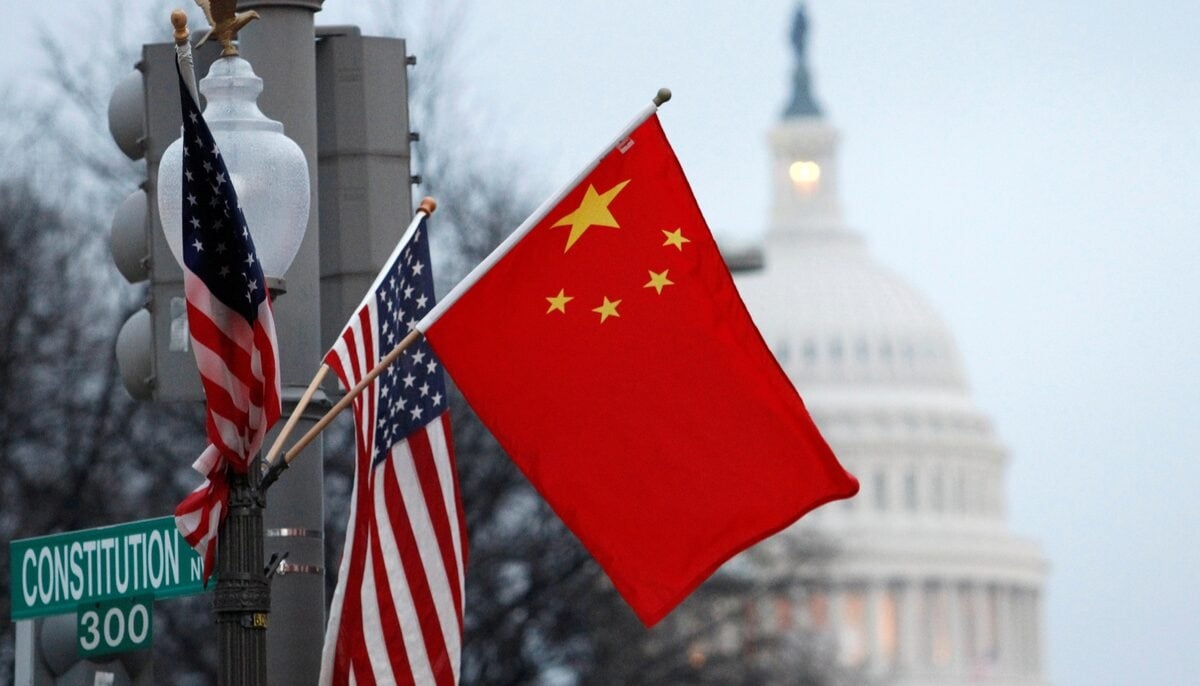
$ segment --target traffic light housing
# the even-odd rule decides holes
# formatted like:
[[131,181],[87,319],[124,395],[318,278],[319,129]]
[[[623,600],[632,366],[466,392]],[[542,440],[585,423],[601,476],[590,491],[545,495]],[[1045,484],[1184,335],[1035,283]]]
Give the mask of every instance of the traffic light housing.
[[[162,401],[198,401],[204,398],[188,335],[182,270],[172,255],[163,233],[156,200],[158,163],[167,147],[180,136],[181,122],[179,93],[175,68],[175,46],[171,43],[144,44],[140,62],[115,88],[108,109],[109,129],[119,149],[132,160],[144,160],[146,175],[137,188],[118,206],[113,218],[111,240],[113,259],[120,273],[132,284],[148,282],[146,304],[130,316],[117,336],[116,353],[123,382],[132,397]],[[194,52],[197,71],[203,74],[218,56],[220,48],[214,43]]]
[[30,686],[93,686],[100,683],[109,686],[150,686],[154,683],[151,650],[141,650],[88,659],[78,657],[77,616],[73,613],[17,621],[16,652],[14,659],[14,683]]

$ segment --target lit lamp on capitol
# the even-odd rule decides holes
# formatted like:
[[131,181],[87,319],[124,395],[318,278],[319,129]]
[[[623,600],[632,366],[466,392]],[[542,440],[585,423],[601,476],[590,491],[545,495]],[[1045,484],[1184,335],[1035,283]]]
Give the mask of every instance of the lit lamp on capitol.
[[789,176],[796,188],[804,194],[812,193],[815,189],[820,179],[821,171],[820,167],[816,162],[809,160],[800,160],[794,162],[790,165],[788,170]]

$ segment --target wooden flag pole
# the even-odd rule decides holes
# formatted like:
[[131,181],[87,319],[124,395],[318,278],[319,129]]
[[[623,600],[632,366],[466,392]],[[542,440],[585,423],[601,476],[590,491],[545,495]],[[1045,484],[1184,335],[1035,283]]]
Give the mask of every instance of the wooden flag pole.
[[176,57],[181,76],[193,99],[199,104],[199,98],[195,79],[193,54],[189,39],[190,33],[187,26],[187,13],[181,9],[176,9],[171,14],[171,21],[174,28],[173,35],[176,51]]
[[329,370],[328,364],[322,364],[307,388],[265,457],[265,463],[269,466],[274,466],[275,458],[286,440],[290,436],[307,406]]

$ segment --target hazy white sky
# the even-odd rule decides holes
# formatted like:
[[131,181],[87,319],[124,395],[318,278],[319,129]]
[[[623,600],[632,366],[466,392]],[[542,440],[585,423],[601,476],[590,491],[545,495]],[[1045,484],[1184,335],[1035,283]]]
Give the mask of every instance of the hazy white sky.
[[[1058,685],[1193,683],[1200,672],[1200,594],[1195,589],[1200,560],[1200,256],[1200,78],[1200,4],[1157,0],[1138,3],[1093,1],[819,0],[810,2],[810,64],[818,99],[843,135],[841,184],[847,220],[865,235],[878,260],[911,281],[934,303],[958,338],[979,406],[991,416],[1012,454],[1008,488],[1011,527],[1041,543],[1052,565],[1046,600],[1049,677]],[[768,204],[766,131],[778,120],[789,87],[791,0],[760,0],[754,3],[614,0],[489,2],[470,3],[457,62],[464,97],[497,138],[480,148],[501,144],[546,193],[570,177],[664,84],[676,93],[660,115],[715,231],[749,241],[764,230]],[[30,3],[0,0],[0,79],[19,79]],[[351,0],[327,0],[322,24],[352,20]],[[95,3],[55,2],[53,6],[93,7]],[[414,36],[410,50],[422,54],[422,40]]]

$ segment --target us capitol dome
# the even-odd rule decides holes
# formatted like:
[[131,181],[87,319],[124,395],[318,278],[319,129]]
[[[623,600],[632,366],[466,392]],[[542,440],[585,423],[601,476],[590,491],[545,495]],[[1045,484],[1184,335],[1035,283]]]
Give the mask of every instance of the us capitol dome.
[[[807,21],[801,7],[791,33],[797,58],[790,101],[779,124],[771,132],[773,202],[758,269],[737,274],[737,285],[758,326],[840,460],[862,482],[859,496],[822,507],[763,545],[781,551],[773,563],[757,562],[790,580],[759,599],[752,617],[758,631],[780,633],[801,629],[826,638],[840,668],[868,683],[1032,685],[1047,684],[1043,674],[1042,591],[1048,567],[1037,544],[1013,535],[1006,523],[1004,480],[1009,456],[987,417],[972,400],[960,357],[949,329],[925,299],[906,282],[873,260],[863,237],[844,224],[838,197],[838,133],[825,118],[811,91],[805,56]],[[821,565],[788,562],[786,541],[814,534],[836,551]],[[731,570],[750,564],[735,558]]]

